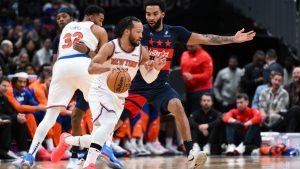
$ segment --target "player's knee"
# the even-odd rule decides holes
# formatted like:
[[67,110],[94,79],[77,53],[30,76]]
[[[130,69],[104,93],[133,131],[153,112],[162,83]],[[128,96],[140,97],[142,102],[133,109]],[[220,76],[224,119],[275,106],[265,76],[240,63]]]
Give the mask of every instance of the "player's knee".
[[169,101],[168,106],[168,110],[173,114],[176,116],[181,114],[185,112],[184,111],[181,101],[178,99],[173,99]]

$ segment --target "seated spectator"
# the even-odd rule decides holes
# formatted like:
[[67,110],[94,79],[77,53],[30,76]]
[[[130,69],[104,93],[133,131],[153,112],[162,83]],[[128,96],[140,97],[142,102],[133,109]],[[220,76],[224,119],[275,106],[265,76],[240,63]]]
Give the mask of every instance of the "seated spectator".
[[223,116],[223,122],[226,123],[226,135],[228,146],[226,152],[227,155],[235,155],[250,154],[253,149],[260,147],[261,143],[260,128],[260,124],[262,120],[261,113],[256,109],[248,107],[249,103],[249,97],[245,94],[242,93],[237,95],[236,100],[236,108],[232,109]]
[[11,146],[12,139],[16,140],[18,150],[20,151],[20,155],[24,155],[24,154],[27,150],[28,146],[27,145],[27,128],[25,123],[26,121],[25,117],[23,114],[19,114],[13,110],[12,106],[11,106],[6,97],[5,94],[8,89],[9,85],[9,81],[6,77],[2,77],[0,80],[0,134],[0,158],[16,158],[16,154],[15,156],[14,153],[10,152],[9,150]]
[[223,137],[222,133],[226,133],[221,131],[224,129],[221,118],[221,113],[215,109],[213,107],[213,98],[211,94],[205,93],[201,97],[200,101],[201,109],[192,113],[189,117],[189,122],[190,122],[192,138],[195,142],[195,143],[199,144],[202,149],[208,154],[216,155],[220,155],[221,153],[221,144],[224,139],[225,135]]
[[274,72],[274,74],[271,79],[271,86],[262,92],[259,98],[259,103],[258,108],[262,115],[263,123],[262,129],[265,130],[271,130],[281,132],[285,132],[286,128],[287,109],[289,104],[289,96],[286,90],[281,86],[283,82],[283,76],[282,74],[278,72]]
[[299,125],[300,117],[300,67],[296,67],[293,69],[292,76],[292,82],[284,86],[284,89],[286,89],[289,95],[290,105],[289,104],[289,109],[287,113],[287,127],[286,132],[300,132],[300,123]]
[[[22,113],[26,115],[25,116],[27,123],[26,123],[29,134],[32,139],[33,137],[35,132],[38,124],[40,123],[43,118],[45,114],[46,107],[42,104],[38,104],[31,92],[27,89],[28,83],[28,74],[24,72],[21,72],[14,74],[12,80],[12,87],[11,85],[6,93],[8,100],[13,107],[18,113]],[[53,137],[53,132],[54,131],[50,130],[47,136],[46,142],[48,150],[50,150],[54,148],[52,137]],[[41,147],[40,152],[42,152],[43,160],[48,159],[50,159],[50,155],[44,147]],[[40,155],[39,152],[38,155]]]
[[[263,91],[267,89],[267,88],[271,86],[271,82],[270,81],[266,84],[262,84],[260,85],[256,88],[254,96],[252,100],[252,104],[251,107],[254,108],[258,109],[259,99],[260,96]],[[275,72],[276,71],[271,72],[269,79],[270,78],[271,80]]]

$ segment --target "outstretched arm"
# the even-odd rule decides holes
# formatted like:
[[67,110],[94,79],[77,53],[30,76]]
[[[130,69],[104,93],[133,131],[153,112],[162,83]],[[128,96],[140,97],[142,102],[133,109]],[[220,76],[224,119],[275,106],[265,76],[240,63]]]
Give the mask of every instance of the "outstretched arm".
[[110,42],[105,44],[100,48],[100,49],[98,53],[96,55],[92,60],[89,66],[88,70],[89,74],[100,74],[111,70],[111,68],[109,67],[105,67],[103,64],[104,62],[108,60],[110,56],[111,56],[114,49],[114,45]]
[[155,57],[154,61],[149,59],[149,54],[146,48],[144,47],[142,47],[142,59],[140,65],[140,71],[143,78],[148,84],[153,82],[157,77],[161,69],[165,66],[166,62],[166,58],[162,56]]
[[245,32],[244,33],[245,29],[244,28],[240,30],[233,36],[223,36],[208,34],[202,34],[192,33],[187,43],[189,45],[196,44],[215,45],[220,45],[234,43],[240,43],[252,40],[255,36],[256,34],[257,33],[253,31]]

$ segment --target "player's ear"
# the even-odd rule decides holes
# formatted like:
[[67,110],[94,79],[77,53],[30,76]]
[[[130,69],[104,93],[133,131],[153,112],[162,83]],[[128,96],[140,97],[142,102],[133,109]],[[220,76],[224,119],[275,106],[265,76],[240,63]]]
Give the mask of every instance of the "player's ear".
[[164,18],[165,16],[165,12],[162,12],[161,17]]

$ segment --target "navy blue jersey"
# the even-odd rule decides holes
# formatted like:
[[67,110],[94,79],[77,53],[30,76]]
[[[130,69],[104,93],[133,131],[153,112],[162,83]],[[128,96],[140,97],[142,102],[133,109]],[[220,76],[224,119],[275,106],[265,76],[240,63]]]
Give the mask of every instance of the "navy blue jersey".
[[139,93],[145,95],[156,93],[160,91],[165,85],[168,82],[169,72],[174,52],[175,42],[187,43],[192,33],[183,27],[179,26],[172,26],[164,24],[163,26],[163,30],[159,32],[152,31],[148,24],[145,24],[144,27],[142,42],[141,41],[142,45],[147,47],[150,55],[150,59],[154,59],[155,57],[163,55],[167,57],[167,62],[164,68],[160,72],[156,80],[150,84],[148,84],[144,80],[139,70],[136,76],[133,80],[131,86],[130,93]]

